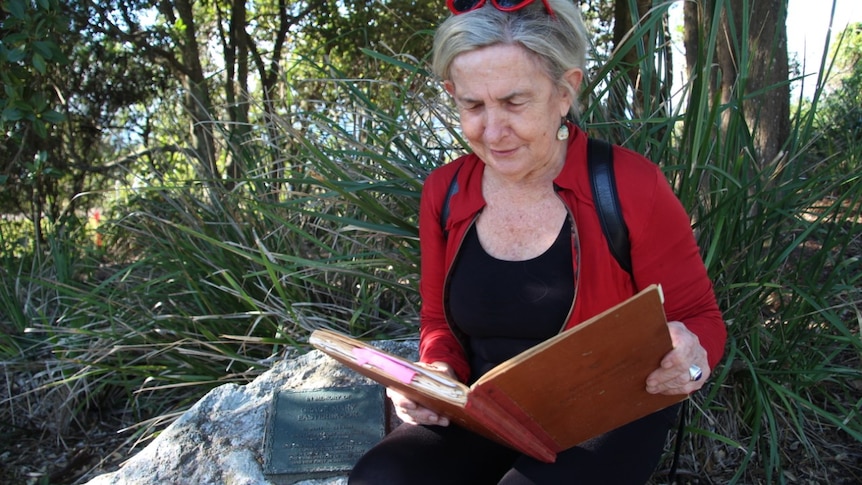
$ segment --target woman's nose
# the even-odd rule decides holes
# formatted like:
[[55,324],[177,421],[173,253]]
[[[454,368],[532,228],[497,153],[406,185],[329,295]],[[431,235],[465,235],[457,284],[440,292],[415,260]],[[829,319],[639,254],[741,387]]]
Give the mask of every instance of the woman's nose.
[[486,117],[484,131],[485,138],[492,141],[502,138],[508,130],[509,120],[507,115],[503,112],[499,110],[488,110]]

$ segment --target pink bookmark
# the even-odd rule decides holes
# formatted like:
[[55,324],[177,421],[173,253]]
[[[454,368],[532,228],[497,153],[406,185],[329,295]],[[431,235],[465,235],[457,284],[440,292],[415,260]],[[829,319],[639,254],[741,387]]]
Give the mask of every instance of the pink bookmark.
[[353,354],[358,364],[363,365],[369,364],[385,372],[401,382],[408,385],[416,374],[414,370],[393,359],[385,354],[371,349],[359,348],[353,348]]

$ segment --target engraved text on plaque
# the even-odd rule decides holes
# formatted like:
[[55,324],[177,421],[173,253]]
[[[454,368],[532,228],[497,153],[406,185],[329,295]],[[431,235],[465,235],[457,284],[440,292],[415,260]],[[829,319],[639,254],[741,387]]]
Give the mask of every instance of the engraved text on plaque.
[[275,395],[269,414],[265,433],[264,472],[268,479],[276,483],[291,483],[301,480],[346,474],[360,457],[384,436],[384,404],[383,389],[378,385],[358,385],[353,387],[329,388],[306,391],[281,391]]

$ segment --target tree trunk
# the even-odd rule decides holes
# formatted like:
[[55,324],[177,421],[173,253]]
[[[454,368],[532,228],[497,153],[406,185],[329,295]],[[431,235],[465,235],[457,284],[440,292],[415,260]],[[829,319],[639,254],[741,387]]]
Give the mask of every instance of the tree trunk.
[[[623,54],[623,61],[627,69],[627,74],[634,101],[634,117],[641,118],[647,115],[645,108],[647,97],[657,100],[663,100],[667,98],[671,89],[672,69],[670,50],[670,43],[664,42],[662,38],[667,38],[667,32],[647,32],[643,34],[641,41],[647,59],[640,59],[642,53],[637,49],[627,49]],[[614,13],[613,40],[614,49],[619,49],[631,35],[635,25],[634,19],[641,19],[648,15],[653,6],[653,0],[616,0]],[[641,63],[652,63],[650,78],[653,82],[648,85],[644,84],[641,69]],[[654,106],[659,105],[661,101],[649,103]],[[622,96],[620,101],[624,103],[626,96]],[[636,13],[631,10],[633,6],[637,9]],[[649,52],[655,52],[655,56],[650,56]],[[664,22],[665,28],[668,22]]]
[[750,77],[747,93],[753,93],[765,89],[764,93],[759,95],[750,103],[744,103],[745,115],[751,125],[756,126],[755,142],[763,163],[777,162],[790,134],[790,94],[788,82],[788,64],[786,23],[787,13],[787,0],[760,0],[753,3],[752,19],[758,19],[751,33],[750,41],[757,47],[752,50]]
[[683,19],[684,23],[683,38],[683,44],[685,52],[686,68],[687,79],[692,79],[693,75],[698,67],[698,59],[700,59],[702,54],[699,50],[703,47],[700,42],[706,27],[706,19],[702,20],[704,4],[693,1],[685,1],[683,9]]
[[[226,155],[225,171],[229,179],[227,186],[232,187],[236,180],[242,177],[246,170],[254,167],[248,167],[246,163],[253,159],[251,154],[245,152],[246,143],[250,137],[251,130],[249,118],[250,101],[249,97],[249,47],[246,29],[248,25],[245,0],[232,0],[228,15],[228,32],[222,32],[226,75],[225,84],[225,97],[230,124],[227,128],[229,136],[229,149]],[[223,23],[219,14],[219,26]]]
[[207,176],[216,179],[220,178],[220,172],[216,164],[216,155],[212,121],[212,104],[201,60],[201,53],[197,38],[197,32],[192,3],[188,0],[176,0],[174,6],[185,27],[183,34],[183,41],[179,46],[185,73],[181,77],[185,90],[185,106],[188,110],[192,119],[191,134],[193,138],[196,152],[202,164],[208,171]]
[[714,19],[718,19],[718,37],[715,50],[715,66],[718,71],[710,88],[723,105],[739,105],[753,138],[757,161],[760,167],[779,161],[781,151],[790,133],[790,119],[786,22],[787,0],[703,0],[699,2],[687,2],[684,8],[686,61],[689,74],[705,71],[697,64],[704,58],[700,32],[710,32]]
[[[273,40],[273,45],[271,55],[272,62],[267,63],[255,43],[249,39],[247,43],[249,56],[256,68],[261,85],[262,101],[266,119],[273,120],[278,118],[289,119],[293,108],[293,103],[288,102],[284,107],[287,111],[279,116],[277,109],[277,102],[290,95],[288,87],[279,83],[280,77],[283,73],[283,67],[278,60],[282,58],[283,52],[287,45],[287,39],[292,27],[308,16],[314,13],[316,9],[322,9],[326,7],[319,2],[309,2],[308,6],[295,14],[291,15],[289,2],[285,0],[278,0],[277,26]],[[270,166],[268,170],[270,182],[270,196],[275,200],[282,188],[282,180],[289,169],[286,165],[285,153],[290,153],[290,146],[280,146],[274,142],[269,145],[271,147]],[[265,124],[271,141],[285,139],[285,143],[289,144],[290,140],[281,136],[276,123],[269,122]]]

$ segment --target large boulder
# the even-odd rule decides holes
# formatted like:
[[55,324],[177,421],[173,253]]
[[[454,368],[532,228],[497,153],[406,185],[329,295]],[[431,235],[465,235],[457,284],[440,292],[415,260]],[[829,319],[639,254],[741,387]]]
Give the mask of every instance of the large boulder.
[[[264,433],[268,411],[277,392],[288,390],[306,391],[334,387],[344,387],[373,384],[369,380],[346,368],[321,352],[315,350],[295,358],[281,361],[247,385],[226,384],[212,390],[161,433],[145,448],[131,458],[117,471],[99,476],[89,481],[88,485],[122,485],[164,483],[206,485],[270,485],[263,471]],[[381,349],[415,360],[417,346],[415,341],[387,341],[374,343]],[[346,484],[346,477],[337,476],[321,479],[300,481],[304,485]]]

